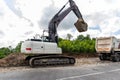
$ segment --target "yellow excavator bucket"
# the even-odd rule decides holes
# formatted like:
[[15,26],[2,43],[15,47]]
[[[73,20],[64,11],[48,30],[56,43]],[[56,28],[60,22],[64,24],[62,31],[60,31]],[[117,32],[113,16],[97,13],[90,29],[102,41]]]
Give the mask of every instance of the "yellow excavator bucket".
[[87,23],[82,20],[84,19],[78,19],[76,23],[74,24],[77,29],[79,32],[83,32],[87,31],[87,27],[88,27]]

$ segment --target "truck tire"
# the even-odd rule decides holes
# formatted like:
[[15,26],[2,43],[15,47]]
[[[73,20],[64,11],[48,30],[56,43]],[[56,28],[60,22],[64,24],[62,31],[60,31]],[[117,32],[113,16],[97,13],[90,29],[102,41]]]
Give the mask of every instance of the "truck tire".
[[101,54],[100,53],[99,58],[101,61],[106,60],[106,55],[105,54]]
[[114,53],[116,54],[112,55],[112,61],[115,62],[119,62],[120,60],[120,55],[118,53]]
[[99,58],[101,61],[104,60],[102,55],[100,55]]

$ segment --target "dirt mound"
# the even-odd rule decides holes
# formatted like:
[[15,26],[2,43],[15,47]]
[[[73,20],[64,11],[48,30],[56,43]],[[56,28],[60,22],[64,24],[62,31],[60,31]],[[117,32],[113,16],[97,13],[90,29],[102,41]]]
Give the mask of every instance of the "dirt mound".
[[[24,54],[21,53],[12,53],[4,58],[3,59],[0,59],[0,67],[16,67],[16,66],[28,66],[28,64],[26,63],[25,58],[27,57]],[[92,63],[97,62],[93,60],[93,61],[91,61],[92,57],[94,59],[94,57],[96,57],[95,55],[91,55],[91,54],[88,55],[88,54],[86,55],[85,53],[84,55],[82,54],[82,55],[67,55],[67,54],[63,54],[67,56],[72,56],[76,58],[76,65],[79,65],[79,64],[92,64]],[[89,62],[89,59],[86,58],[91,58]],[[91,62],[90,61],[91,61]]]
[[0,67],[7,67],[10,66],[8,67],[13,66],[21,66],[25,65],[25,58],[26,56],[24,54],[20,53],[12,53],[6,57],[2,59],[0,59]]

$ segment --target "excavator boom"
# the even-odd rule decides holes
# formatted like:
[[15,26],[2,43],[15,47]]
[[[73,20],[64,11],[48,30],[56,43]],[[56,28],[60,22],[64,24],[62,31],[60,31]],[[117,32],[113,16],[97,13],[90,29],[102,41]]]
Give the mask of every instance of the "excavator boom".
[[68,2],[59,10],[57,14],[53,17],[49,23],[48,29],[49,31],[49,40],[50,42],[54,42],[58,43],[58,41],[57,28],[59,24],[72,10],[74,12],[78,19],[76,23],[75,24],[76,27],[79,32],[83,32],[87,30],[87,23],[85,23],[82,17],[82,15],[77,6],[73,0],[69,0],[70,7],[69,7],[65,10],[63,12],[63,10],[67,4]]

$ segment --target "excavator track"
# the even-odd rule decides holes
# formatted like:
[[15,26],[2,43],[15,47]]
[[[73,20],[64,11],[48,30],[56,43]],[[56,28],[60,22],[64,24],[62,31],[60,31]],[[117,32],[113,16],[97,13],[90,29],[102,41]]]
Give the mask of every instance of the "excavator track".
[[75,64],[75,58],[67,56],[58,56],[54,55],[56,56],[43,56],[35,57],[31,57],[29,61],[29,65],[32,67],[46,66],[57,65],[71,65]]

